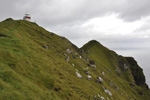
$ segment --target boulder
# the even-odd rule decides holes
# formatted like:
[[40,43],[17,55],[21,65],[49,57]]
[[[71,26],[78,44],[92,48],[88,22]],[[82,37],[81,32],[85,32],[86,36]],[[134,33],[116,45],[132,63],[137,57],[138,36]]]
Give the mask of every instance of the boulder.
[[102,71],[102,75],[105,75],[104,71],[103,73]]
[[100,76],[96,78],[98,79],[97,83],[103,83],[103,80]]
[[64,56],[67,56],[66,52],[65,54],[64,52]]
[[78,71],[76,68],[76,75],[78,78],[82,78],[82,76]]
[[70,58],[69,56],[65,59],[68,63],[69,62]]
[[96,65],[89,65],[91,66],[95,69],[96,69]]
[[69,48],[65,50],[69,53],[72,53],[72,49],[71,51]]
[[87,75],[89,75],[90,72],[88,71],[83,72]]
[[46,49],[48,49],[50,48],[46,45],[41,46]]
[[90,80],[92,79],[92,76],[89,75],[87,76],[89,81]]
[[89,60],[89,63],[93,65],[95,64],[95,61],[91,60]]
[[74,66],[74,64],[71,65]]
[[111,85],[109,86],[113,86],[113,83],[112,82],[108,83]]
[[112,95],[112,94],[108,89],[104,89],[104,92],[110,95],[111,97]]

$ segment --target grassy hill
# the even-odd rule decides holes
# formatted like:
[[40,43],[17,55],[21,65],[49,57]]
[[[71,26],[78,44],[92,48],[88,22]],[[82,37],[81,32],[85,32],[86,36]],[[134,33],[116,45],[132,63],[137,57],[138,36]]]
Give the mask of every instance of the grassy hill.
[[[114,52],[101,45],[101,44],[94,40],[93,40],[86,44],[80,49],[77,47],[64,37],[59,36],[54,33],[47,31],[35,23],[21,20],[14,20],[10,18],[0,22],[0,100],[96,100],[103,97],[107,100],[145,100],[149,100],[150,92],[145,82],[145,77],[141,69],[133,58],[129,57],[123,57],[118,55]],[[101,83],[97,83],[98,80],[97,77],[101,77],[104,81]],[[89,75],[92,77],[90,81],[86,72],[89,72]],[[78,72],[83,78],[76,77]]]

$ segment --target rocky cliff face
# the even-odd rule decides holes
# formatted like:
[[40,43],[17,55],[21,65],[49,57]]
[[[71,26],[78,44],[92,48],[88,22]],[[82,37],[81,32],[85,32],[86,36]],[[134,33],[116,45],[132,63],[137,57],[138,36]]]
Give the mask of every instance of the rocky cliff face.
[[134,59],[135,58],[130,57],[126,57],[127,60],[129,64],[129,66],[131,70],[133,76],[136,84],[140,86],[144,86],[148,88],[148,86],[146,84],[145,75],[144,77],[143,69],[140,67],[139,67],[137,63]]
[[129,57],[118,56],[115,52],[108,49],[98,42],[94,40],[90,41],[81,48],[80,49],[73,44],[65,38],[57,35],[55,33],[49,32],[44,29],[36,24],[31,22],[20,20],[8,19],[0,23],[0,91],[0,99],[3,100],[67,100],[127,100],[131,99],[135,100],[149,100],[149,96],[150,92],[145,82],[145,77],[141,69],[133,58]]

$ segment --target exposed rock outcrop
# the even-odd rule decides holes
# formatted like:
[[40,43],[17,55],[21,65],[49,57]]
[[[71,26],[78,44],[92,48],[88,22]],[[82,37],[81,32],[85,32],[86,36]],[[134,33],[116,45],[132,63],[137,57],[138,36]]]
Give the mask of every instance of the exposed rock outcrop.
[[140,86],[146,86],[148,89],[148,85],[147,87],[145,77],[144,75],[143,70],[141,67],[139,67],[137,63],[133,57],[126,57],[126,58],[128,62],[133,76],[135,80],[135,83]]

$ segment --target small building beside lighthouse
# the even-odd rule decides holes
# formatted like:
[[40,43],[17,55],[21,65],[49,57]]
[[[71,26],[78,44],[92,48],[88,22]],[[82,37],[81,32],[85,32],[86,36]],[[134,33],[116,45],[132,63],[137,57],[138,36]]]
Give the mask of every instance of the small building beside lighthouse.
[[26,13],[24,17],[23,16],[23,20],[25,20],[30,21],[31,19],[30,14]]

